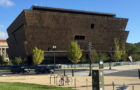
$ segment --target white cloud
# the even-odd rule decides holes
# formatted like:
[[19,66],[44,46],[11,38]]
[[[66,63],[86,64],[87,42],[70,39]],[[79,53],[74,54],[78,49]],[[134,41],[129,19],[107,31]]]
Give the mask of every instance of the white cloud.
[[0,25],[0,32],[4,27],[4,25]]
[[0,40],[6,40],[8,37],[7,33],[5,32],[0,31]]
[[3,31],[4,25],[0,25],[0,40],[6,40],[8,37],[7,33]]
[[3,7],[8,6],[13,6],[14,4],[15,3],[10,0],[0,0],[0,6],[5,6]]

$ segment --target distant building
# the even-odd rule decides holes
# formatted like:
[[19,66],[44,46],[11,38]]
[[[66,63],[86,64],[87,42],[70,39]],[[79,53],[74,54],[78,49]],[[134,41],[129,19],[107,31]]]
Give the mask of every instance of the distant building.
[[[82,49],[83,49],[85,53],[88,52],[88,46],[90,42],[93,47],[93,48],[100,52],[106,52],[111,51],[114,46],[114,38],[119,38],[120,40],[125,42],[127,38],[129,32],[125,30],[128,20],[127,18],[117,18],[115,14],[105,13],[94,12],[75,10],[64,9],[56,8],[33,6],[32,9],[27,10],[27,9],[23,10],[19,16],[12,23],[7,30],[9,37],[7,40],[8,41],[9,49],[8,51],[10,59],[12,57],[19,57],[17,56],[24,57],[31,56],[33,48],[36,47],[45,51],[46,58],[47,57],[53,57],[54,53],[55,52],[56,54],[56,59],[59,58],[58,62],[63,59],[62,58],[62,57],[66,57],[68,46],[71,41],[77,41]],[[52,47],[55,45],[56,49],[54,52]]]
[[7,52],[8,46],[7,41],[5,40],[0,40],[0,55],[3,56],[4,56],[5,60],[8,61],[9,60]]

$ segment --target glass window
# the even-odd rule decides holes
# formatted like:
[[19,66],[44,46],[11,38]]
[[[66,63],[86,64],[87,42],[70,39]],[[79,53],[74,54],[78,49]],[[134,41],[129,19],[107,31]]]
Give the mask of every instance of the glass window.
[[77,35],[74,37],[74,40],[85,40],[85,36]]
[[91,24],[91,29],[94,29],[94,24]]

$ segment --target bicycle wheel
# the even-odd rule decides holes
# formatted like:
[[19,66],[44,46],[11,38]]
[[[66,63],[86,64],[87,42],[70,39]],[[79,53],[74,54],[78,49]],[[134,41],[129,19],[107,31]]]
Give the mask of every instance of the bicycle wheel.
[[63,86],[64,84],[64,79],[62,78],[60,78],[59,83],[60,86]]
[[70,77],[65,77],[65,84],[70,85],[72,82],[72,78]]

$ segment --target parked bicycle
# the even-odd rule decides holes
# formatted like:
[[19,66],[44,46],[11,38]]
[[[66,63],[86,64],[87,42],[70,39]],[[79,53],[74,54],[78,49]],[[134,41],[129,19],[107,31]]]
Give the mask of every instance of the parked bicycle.
[[72,79],[72,78],[68,76],[64,76],[62,74],[60,77],[59,84],[60,86],[69,85],[71,84],[73,80]]

